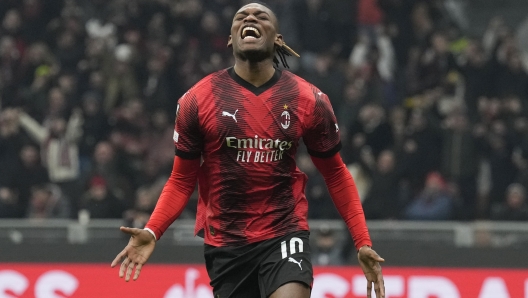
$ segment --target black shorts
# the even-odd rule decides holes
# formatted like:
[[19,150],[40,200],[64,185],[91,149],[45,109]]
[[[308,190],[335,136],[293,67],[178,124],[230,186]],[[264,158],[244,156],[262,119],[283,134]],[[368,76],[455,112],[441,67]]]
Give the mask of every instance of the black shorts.
[[299,282],[311,287],[313,282],[313,270],[311,262],[311,252],[309,244],[309,231],[298,231],[287,235],[239,247],[216,247],[205,244],[205,258],[207,271],[211,280],[210,284],[213,288],[214,298],[264,298],[269,296],[282,285],[291,282]]

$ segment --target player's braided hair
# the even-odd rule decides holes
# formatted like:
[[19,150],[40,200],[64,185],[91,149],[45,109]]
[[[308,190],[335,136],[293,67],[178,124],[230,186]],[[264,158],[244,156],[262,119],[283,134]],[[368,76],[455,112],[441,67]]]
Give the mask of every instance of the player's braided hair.
[[279,47],[276,47],[276,54],[278,54],[274,57],[273,62],[274,62],[276,67],[280,66],[279,65],[279,59],[282,64],[285,68],[289,68],[289,66],[286,59],[286,56],[292,56],[300,57],[300,55],[298,54],[292,49],[283,42],[283,45]]
[[[283,42],[283,46],[277,46],[275,50],[276,54],[273,59],[274,65],[278,68],[280,62],[285,68],[289,68],[289,66],[286,59],[286,56],[295,56],[299,58],[301,56]],[[260,1],[256,1],[253,3],[257,3],[267,8],[275,14],[270,6],[270,5]],[[279,28],[276,29],[279,30]]]

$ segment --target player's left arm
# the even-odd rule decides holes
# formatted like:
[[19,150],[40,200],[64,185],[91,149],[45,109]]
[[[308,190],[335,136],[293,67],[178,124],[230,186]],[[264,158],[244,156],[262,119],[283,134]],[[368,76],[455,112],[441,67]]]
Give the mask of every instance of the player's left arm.
[[335,205],[340,214],[343,218],[354,240],[355,245],[358,252],[358,260],[367,280],[367,297],[371,297],[372,283],[377,297],[384,297],[384,283],[380,263],[384,261],[372,248],[372,243],[370,238],[358,192],[353,178],[343,162],[339,153],[335,153],[332,157],[326,158],[311,157],[314,164],[324,178],[326,184]]
[[315,102],[310,112],[306,118],[306,128],[303,135],[303,139],[314,164],[324,178],[326,184],[336,208],[344,220],[353,238],[358,254],[358,259],[367,279],[367,297],[371,297],[372,284],[374,284],[376,297],[384,297],[384,283],[380,263],[384,261],[372,248],[372,243],[370,238],[358,192],[353,178],[343,162],[339,152],[341,148],[339,129],[336,118],[328,97],[314,86],[313,91]]

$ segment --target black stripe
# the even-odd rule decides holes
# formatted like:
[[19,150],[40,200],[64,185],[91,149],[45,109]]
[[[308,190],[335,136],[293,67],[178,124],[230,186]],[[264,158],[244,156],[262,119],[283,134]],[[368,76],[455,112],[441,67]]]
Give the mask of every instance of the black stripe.
[[258,87],[255,86],[241,78],[234,70],[234,67],[229,67],[227,71],[231,78],[240,85],[251,92],[257,96],[261,94],[270,88],[276,83],[278,82],[281,76],[282,72],[281,70],[275,68],[275,72],[271,79],[262,85]]
[[328,151],[324,152],[319,152],[308,149],[308,152],[311,156],[319,158],[328,158],[333,156],[340,151],[342,147],[342,143],[340,141],[335,147]]
[[179,151],[176,147],[175,151],[175,155],[184,159],[190,160],[195,159],[201,157],[201,152],[187,152],[180,150]]

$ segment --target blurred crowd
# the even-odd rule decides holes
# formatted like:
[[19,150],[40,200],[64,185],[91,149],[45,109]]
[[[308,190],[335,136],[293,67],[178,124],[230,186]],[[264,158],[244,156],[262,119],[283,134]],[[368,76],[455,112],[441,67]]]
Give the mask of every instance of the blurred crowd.
[[[440,0],[268,0],[269,4],[278,15],[285,41],[301,55],[300,59],[288,58],[291,69],[329,95],[339,122],[343,145],[342,155],[355,179],[368,219],[453,220],[495,219],[500,220],[528,220],[526,193],[528,182],[528,73],[520,40],[501,18],[493,18],[482,36],[469,36]],[[145,224],[170,173],[174,154],[173,123],[177,99],[189,88],[208,73],[233,65],[232,51],[226,47],[232,17],[240,5],[251,1],[205,0],[1,0],[0,8],[0,218],[77,218],[80,210],[92,218],[124,218],[130,225],[141,227]],[[307,196],[310,202],[309,217],[313,219],[339,219],[322,179],[305,152],[299,152],[298,165],[309,177]],[[195,194],[181,217],[194,218]]]

